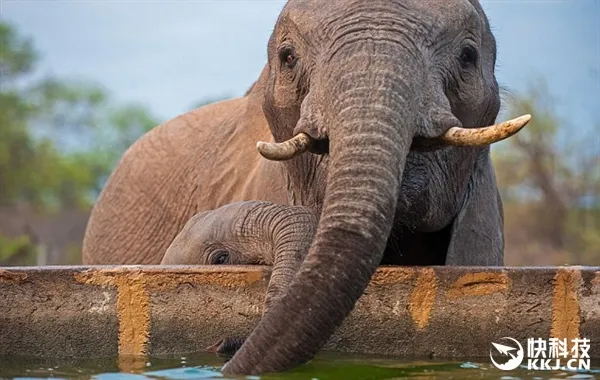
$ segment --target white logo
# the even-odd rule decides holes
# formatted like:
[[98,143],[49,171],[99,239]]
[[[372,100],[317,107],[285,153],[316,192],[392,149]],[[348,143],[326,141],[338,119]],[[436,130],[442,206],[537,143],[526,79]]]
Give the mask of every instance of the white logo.
[[[590,346],[590,339],[585,338],[561,339],[553,337],[548,339],[536,338],[527,338],[527,370],[575,370],[579,371],[586,370],[590,370],[590,358],[589,354]],[[494,349],[490,348],[490,358],[494,366],[501,370],[508,371],[513,370],[520,366],[524,359],[524,350],[520,343],[515,339],[508,337],[504,337],[500,339],[512,341],[515,344],[507,345],[493,342],[491,343]],[[502,357],[509,358],[504,364],[500,364],[492,357],[494,352],[497,358]]]
[[[517,347],[514,347],[492,342],[492,344],[497,351],[501,354],[505,356],[510,356],[510,359],[503,364],[498,364],[494,359],[492,354],[492,350],[490,350],[490,358],[494,366],[501,370],[507,371],[516,369],[522,362],[524,358],[524,352],[522,347],[520,343],[516,340],[512,338],[508,337],[504,337],[500,339],[507,339],[513,341]],[[512,353],[516,350],[516,356]]]

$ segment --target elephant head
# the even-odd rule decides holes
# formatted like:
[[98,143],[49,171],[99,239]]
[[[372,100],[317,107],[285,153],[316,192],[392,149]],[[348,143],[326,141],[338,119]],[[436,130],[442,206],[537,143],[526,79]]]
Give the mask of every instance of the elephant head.
[[406,252],[417,252],[414,262],[437,263],[426,258],[435,254],[415,247],[441,238],[435,249],[442,250],[441,264],[502,265],[502,208],[489,155],[489,145],[513,134],[527,123],[529,116],[493,126],[501,104],[495,75],[496,45],[483,10],[477,0],[290,0],[282,10],[268,44],[268,62],[251,92],[262,91],[263,109],[276,143],[259,143],[258,150],[269,159],[284,160],[291,203],[310,207],[319,218],[317,231],[307,256],[284,296],[270,310],[222,371],[228,374],[257,374],[280,371],[311,359],[348,315],[366,287],[375,270],[397,240]]
[[219,208],[198,213],[188,220],[182,229],[171,243],[161,261],[161,265],[274,265],[279,262],[302,262],[302,255],[310,246],[316,227],[316,217],[304,207],[281,205],[263,201],[238,201]]
[[185,225],[169,246],[160,265],[245,265],[260,264],[273,266],[268,286],[263,313],[266,314],[272,304],[281,297],[291,282],[311,244],[316,228],[316,217],[305,207],[281,205],[263,201],[240,201],[213,210],[201,212],[193,216]]

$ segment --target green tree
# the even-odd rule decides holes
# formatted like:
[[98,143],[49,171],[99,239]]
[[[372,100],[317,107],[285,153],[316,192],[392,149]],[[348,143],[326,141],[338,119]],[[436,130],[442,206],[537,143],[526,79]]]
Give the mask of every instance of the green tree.
[[[33,180],[30,173],[34,167],[36,144],[31,137],[27,125],[27,120],[35,111],[31,105],[23,98],[14,83],[22,76],[30,73],[32,69],[37,56],[30,41],[19,37],[13,29],[7,23],[0,23],[0,178],[0,206],[16,200],[24,187]],[[32,198],[32,193],[27,195]]]
[[[108,92],[100,86],[84,81],[69,81],[52,77],[35,80],[33,74],[38,61],[38,55],[31,40],[19,35],[13,26],[5,22],[0,22],[0,211],[23,209],[37,213],[60,213],[64,210],[89,210],[110,172],[124,151],[140,136],[159,123],[143,106],[134,104],[118,105],[111,101]],[[0,263],[20,254],[30,255],[35,251],[26,247],[32,239],[26,240],[26,235],[2,236],[3,223],[0,223]]]
[[600,147],[597,143],[600,124],[593,128],[583,128],[581,133],[559,133],[573,127],[556,113],[555,101],[549,92],[545,81],[538,80],[531,83],[527,92],[522,96],[510,98],[508,110],[511,117],[528,113],[533,115],[532,121],[520,132],[493,149],[493,158],[505,207],[505,229],[507,240],[507,263],[514,264],[596,264],[600,259]]
[[29,73],[32,69],[37,59],[38,55],[34,48],[31,40],[19,36],[14,28],[6,22],[0,22],[0,84],[4,85],[15,80],[20,75]]

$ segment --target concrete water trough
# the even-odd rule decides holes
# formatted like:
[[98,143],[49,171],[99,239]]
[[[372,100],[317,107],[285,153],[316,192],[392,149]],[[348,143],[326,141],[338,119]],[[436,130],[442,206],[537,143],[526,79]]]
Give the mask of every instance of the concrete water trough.
[[[151,266],[122,266],[118,267],[26,267],[0,268],[0,355],[18,355],[65,358],[181,354],[197,352],[226,336],[247,334],[259,320],[270,269],[258,266],[167,267]],[[505,268],[453,267],[380,267],[351,314],[329,341],[325,349],[345,352],[384,354],[412,357],[476,358],[489,356],[490,343],[504,337],[511,337],[523,343],[529,338],[589,338],[591,358],[600,358],[600,267]]]

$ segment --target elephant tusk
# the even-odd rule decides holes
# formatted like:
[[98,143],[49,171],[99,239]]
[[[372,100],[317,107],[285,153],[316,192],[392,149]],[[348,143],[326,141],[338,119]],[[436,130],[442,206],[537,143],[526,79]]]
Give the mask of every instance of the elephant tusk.
[[489,145],[505,139],[515,134],[523,128],[531,120],[531,115],[528,114],[497,124],[485,127],[475,128],[469,128],[453,127],[447,130],[439,139],[447,145],[460,146],[478,146]]
[[280,143],[271,143],[260,141],[257,144],[257,150],[266,159],[277,161],[282,161],[291,159],[298,155],[303,153],[308,150],[312,142],[312,138],[307,134],[301,132],[290,139]]

